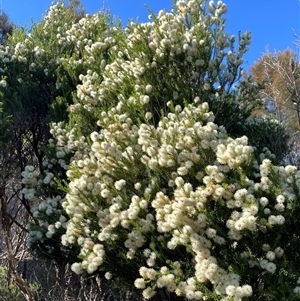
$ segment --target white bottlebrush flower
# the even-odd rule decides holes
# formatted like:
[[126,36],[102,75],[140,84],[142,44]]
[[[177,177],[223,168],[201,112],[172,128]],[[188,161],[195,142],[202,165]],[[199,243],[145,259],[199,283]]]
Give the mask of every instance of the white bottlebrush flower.
[[126,181],[123,179],[119,180],[114,183],[115,188],[118,190],[122,190],[125,185],[126,185]]
[[139,289],[144,289],[146,286],[145,280],[142,278],[137,278],[134,282],[134,286]]
[[145,299],[151,299],[155,294],[155,292],[152,288],[148,287],[147,288],[143,290],[142,294]]
[[82,268],[82,267],[81,263],[73,263],[71,267],[71,270],[75,273],[79,275],[83,273],[84,271]]
[[274,251],[275,254],[277,258],[281,258],[283,256],[284,252],[284,251],[281,247],[277,247]]
[[146,84],[145,90],[147,94],[150,94],[151,93],[153,89],[152,85],[148,84],[147,86]]
[[273,273],[276,271],[276,265],[274,263],[271,262],[267,263],[267,264],[265,268],[268,272]]
[[275,259],[275,253],[272,251],[268,251],[266,255],[266,258],[270,261],[276,260]]
[[4,88],[7,86],[7,83],[5,79],[2,79],[0,82],[0,86]]

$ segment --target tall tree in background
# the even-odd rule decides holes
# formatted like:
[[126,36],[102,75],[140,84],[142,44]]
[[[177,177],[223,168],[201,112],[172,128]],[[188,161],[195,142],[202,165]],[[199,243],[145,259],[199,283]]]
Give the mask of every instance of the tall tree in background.
[[77,20],[79,20],[84,17],[86,13],[84,8],[80,0],[66,0],[65,2],[67,7],[68,7],[70,11],[72,11]]
[[251,71],[255,80],[264,87],[262,91],[270,105],[271,110],[278,120],[284,124],[290,136],[288,158],[290,162],[299,166],[300,161],[299,148],[300,113],[300,68],[299,59],[296,53],[289,49],[286,50],[272,54],[273,53],[266,53],[252,66]]
[[6,44],[8,35],[12,34],[13,29],[15,26],[9,19],[8,15],[1,9],[0,10],[0,44]]

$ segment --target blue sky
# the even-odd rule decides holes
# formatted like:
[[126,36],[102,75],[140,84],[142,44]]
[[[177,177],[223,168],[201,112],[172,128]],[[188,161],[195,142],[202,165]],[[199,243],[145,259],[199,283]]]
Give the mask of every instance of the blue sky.
[[[244,68],[248,70],[253,63],[264,53],[267,51],[271,52],[283,50],[289,47],[296,50],[294,45],[295,39],[293,35],[293,30],[300,35],[300,0],[230,0],[224,0],[228,8],[228,12],[226,15],[227,23],[226,30],[230,35],[234,34],[237,35],[239,31],[244,32],[249,29],[252,33],[252,43],[249,51],[245,56]],[[142,22],[147,20],[148,13],[144,5],[147,4],[155,13],[162,9],[171,10],[173,0],[82,0],[83,5],[88,13],[93,13],[104,7],[110,8],[113,15],[117,15],[122,19],[124,25],[130,19],[138,19]],[[51,0],[0,0],[0,3],[3,9],[16,24],[29,27],[32,20],[39,21],[46,10],[51,4]]]

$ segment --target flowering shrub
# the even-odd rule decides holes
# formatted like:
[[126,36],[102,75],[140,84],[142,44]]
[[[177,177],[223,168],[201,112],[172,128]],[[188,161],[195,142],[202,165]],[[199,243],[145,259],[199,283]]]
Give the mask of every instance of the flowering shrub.
[[[242,69],[242,58],[250,43],[250,32],[240,36],[235,50],[235,38],[224,33],[226,5],[221,2],[191,0],[176,2],[172,13],[161,11],[147,23],[130,23],[123,31],[117,26],[107,27],[108,19],[96,14],[59,27],[56,18],[63,6],[53,6],[45,18],[44,28],[60,51],[56,63],[57,79],[54,83],[58,94],[55,100],[68,106],[69,117],[62,122],[52,123],[52,135],[42,169],[38,170],[28,165],[23,173],[24,197],[35,204],[28,242],[33,251],[41,251],[52,258],[60,257],[71,262],[73,271],[79,274],[105,273],[105,277],[139,291],[147,300],[162,291],[190,300],[281,300],[285,298],[299,298],[299,257],[296,250],[299,239],[298,221],[299,173],[293,166],[276,166],[273,162],[274,156],[265,146],[272,150],[272,144],[265,145],[267,131],[257,131],[258,125],[262,124],[273,133],[280,130],[280,125],[268,119],[253,119],[251,113],[260,103],[258,87]],[[259,138],[254,148],[248,140],[253,143]],[[282,151],[275,154],[281,159]]]
[[[269,159],[265,159],[260,163],[253,158],[253,148],[248,146],[246,136],[235,139],[228,137],[224,128],[213,123],[213,116],[209,111],[206,103],[200,105],[189,105],[163,118],[156,127],[144,122],[137,127],[127,116],[114,115],[115,120],[107,129],[91,134],[91,146],[82,159],[73,161],[68,171],[70,181],[69,190],[63,205],[70,219],[62,243],[67,246],[76,245],[80,247],[79,262],[73,264],[72,268],[77,273],[93,273],[100,269],[106,271],[111,276],[134,282],[135,287],[142,290],[144,298],[151,298],[157,289],[164,288],[188,299],[201,300],[205,297],[222,296],[222,300],[241,300],[245,297],[251,297],[255,300],[279,300],[280,292],[273,292],[272,282],[280,276],[285,294],[292,290],[286,286],[292,281],[296,285],[298,275],[287,262],[288,253],[293,261],[300,259],[294,253],[293,240],[297,241],[299,233],[294,227],[297,223],[295,214],[300,211],[297,203],[300,173],[292,166],[282,167],[273,165]],[[295,230],[290,234],[283,232],[287,224]]]
[[[0,49],[2,78],[0,96],[3,101],[2,132],[1,142],[9,140],[9,144],[3,144],[10,151],[15,148],[17,153],[21,155],[21,161],[13,160],[13,164],[19,164],[17,168],[26,166],[22,174],[23,197],[22,201],[32,213],[33,219],[28,227],[29,231],[27,243],[35,255],[70,261],[74,250],[68,250],[60,244],[61,236],[65,231],[66,222],[68,218],[61,206],[61,202],[65,194],[61,187],[66,178],[66,171],[75,151],[79,157],[80,149],[84,143],[84,139],[75,138],[75,127],[72,131],[74,118],[68,115],[68,104],[72,102],[73,93],[80,80],[80,74],[85,73],[92,64],[102,60],[102,56],[109,60],[108,48],[112,43],[109,39],[111,30],[108,26],[109,14],[99,13],[78,19],[69,8],[64,5],[62,1],[58,1],[55,5],[51,6],[42,21],[32,26],[27,36],[23,29],[17,29],[10,38],[7,46]],[[107,41],[102,53],[98,53],[95,61],[87,60],[85,56],[92,56],[85,46],[95,42],[100,43],[101,39]],[[49,122],[63,121],[55,125],[50,129]],[[86,117],[80,116],[84,123]],[[50,136],[55,136],[55,141]]]

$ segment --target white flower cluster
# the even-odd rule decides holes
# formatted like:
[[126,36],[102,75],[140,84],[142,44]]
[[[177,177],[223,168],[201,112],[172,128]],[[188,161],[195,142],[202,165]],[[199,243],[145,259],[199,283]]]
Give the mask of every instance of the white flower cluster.
[[[143,296],[152,296],[154,286],[166,288],[170,291],[194,300],[202,300],[203,292],[196,289],[198,283],[210,282],[219,295],[234,297],[237,301],[252,295],[252,287],[248,284],[240,285],[240,275],[228,271],[228,267],[222,265],[219,258],[214,256],[214,249],[233,244],[243,244],[243,239],[261,231],[265,236],[272,227],[284,224],[285,220],[286,200],[294,197],[290,179],[294,179],[296,171],[291,167],[274,167],[279,174],[282,193],[277,195],[275,202],[265,197],[257,197],[272,186],[277,185],[269,176],[273,168],[269,160],[265,159],[260,166],[261,178],[256,182],[245,177],[242,183],[231,183],[232,172],[240,173],[242,169],[257,164],[252,158],[252,148],[248,146],[246,138],[233,139],[226,136],[224,129],[212,123],[207,104],[198,106],[190,105],[175,113],[170,113],[160,121],[157,127],[147,124],[133,125],[130,118],[115,116],[117,121],[107,129],[91,135],[92,144],[84,160],[74,160],[72,165],[77,167],[77,177],[70,182],[69,191],[63,204],[66,211],[71,218],[62,242],[67,245],[75,244],[80,246],[82,262],[74,263],[73,270],[93,272],[102,265],[109,254],[107,247],[126,233],[122,246],[129,260],[137,260],[136,252],[145,249],[147,272],[142,271],[135,282],[136,287],[143,290]],[[164,240],[164,248],[175,251],[181,246],[189,246],[188,254],[192,254],[194,265],[194,277],[187,279],[183,273],[177,282],[172,271],[162,277],[157,259],[158,253],[149,251],[148,233],[155,232],[160,246]],[[281,258],[284,251],[279,245],[274,250],[255,258],[246,252],[242,258],[248,258],[249,267],[259,267],[273,275],[276,270],[276,262]],[[221,212],[232,212],[226,220],[220,219],[227,231],[212,227],[213,217],[207,211],[212,204]],[[96,245],[101,245],[101,252],[96,254],[90,246],[91,241]],[[93,211],[97,216],[97,220],[91,221],[89,217]],[[141,184],[133,181],[136,177],[144,178]],[[199,170],[205,171],[199,176]],[[92,227],[93,222],[99,226]],[[150,276],[148,270],[152,271]]]
[[249,156],[251,156],[253,149],[252,147],[247,145],[248,139],[244,135],[244,137],[233,140],[225,145],[224,144],[218,145],[217,152],[216,151],[217,156],[217,160],[222,164],[226,164],[231,168],[233,168],[245,163],[249,160]]
[[[77,86],[77,96],[79,101],[70,106],[70,110],[74,113],[83,109],[89,112],[93,112],[93,108],[104,107],[111,105],[117,106],[118,101],[122,102],[126,99],[124,106],[143,106],[147,108],[156,98],[159,102],[160,94],[154,89],[151,82],[147,82],[143,85],[143,78],[150,72],[165,77],[164,81],[172,91],[174,101],[180,100],[183,96],[187,87],[194,84],[205,91],[210,91],[212,86],[219,87],[219,91],[230,89],[233,83],[238,76],[243,54],[247,51],[247,46],[250,42],[250,37],[248,33],[242,36],[239,42],[237,54],[233,53],[234,37],[228,38],[221,21],[221,17],[226,11],[226,5],[219,1],[215,7],[212,3],[209,14],[203,8],[203,1],[195,0],[176,2],[177,14],[160,11],[153,22],[139,24],[131,22],[125,30],[126,35],[122,37],[123,41],[119,44],[114,36],[117,31],[115,27],[110,30],[104,30],[102,35],[96,40],[86,39],[89,33],[99,22],[100,18],[90,17],[82,20],[67,31],[66,39],[80,43],[83,59],[75,56],[68,59],[68,64],[74,69],[81,65],[88,69],[86,74],[80,74],[81,84]],[[134,96],[128,98],[123,92],[125,81],[134,92]],[[171,82],[178,82],[178,77],[183,77],[178,87],[172,87]],[[111,62],[103,55],[104,51],[108,53],[110,57],[116,57]],[[144,116],[148,121],[153,117],[153,111]],[[191,98],[195,98],[198,94],[190,90]],[[215,46],[215,52],[211,54],[210,49]],[[212,26],[217,28],[213,31],[208,30]],[[104,120],[97,115],[103,126]],[[204,60],[209,56],[209,64]]]
[[23,188],[22,192],[25,198],[26,199],[30,201],[36,201],[37,199],[36,194],[35,196],[36,190],[37,186],[38,188],[39,182],[38,180],[39,176],[39,172],[33,167],[35,166],[26,166],[24,171],[22,173],[22,185],[23,183],[25,187]]
[[[32,247],[38,242],[43,242],[47,239],[49,239],[60,229],[65,229],[67,224],[67,218],[61,208],[61,196],[57,196],[55,197],[45,199],[47,200],[40,201],[37,205],[32,207],[32,210],[34,219],[39,221],[38,225],[34,223],[28,224],[29,234],[27,238],[27,246]],[[65,230],[62,231],[65,232]]]
[[84,137],[80,140],[76,139],[73,130],[68,131],[63,128],[62,124],[53,124],[51,131],[54,138],[49,140],[48,149],[52,151],[52,156],[43,161],[43,170],[41,174],[34,166],[26,166],[22,174],[22,182],[25,186],[22,191],[24,196],[31,204],[31,210],[34,220],[27,225],[29,231],[29,235],[27,239],[27,245],[32,248],[38,241],[42,242],[56,235],[60,235],[65,232],[68,219],[62,207],[62,195],[53,195],[53,190],[57,188],[57,184],[54,179],[54,172],[56,177],[65,177],[68,166],[74,155],[75,149],[77,158],[82,158],[82,151],[85,147],[86,143]]

